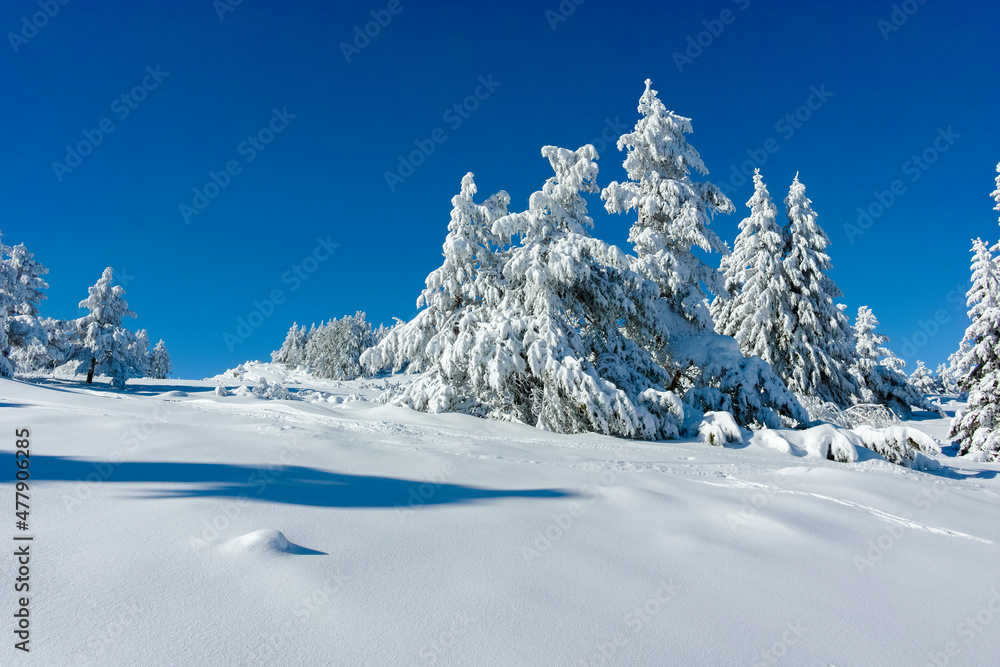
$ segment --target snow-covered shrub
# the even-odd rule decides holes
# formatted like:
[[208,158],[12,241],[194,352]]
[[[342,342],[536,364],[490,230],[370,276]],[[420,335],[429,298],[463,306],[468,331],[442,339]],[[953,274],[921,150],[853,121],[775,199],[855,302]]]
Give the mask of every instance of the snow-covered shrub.
[[727,442],[743,442],[742,433],[730,412],[718,411],[716,412],[706,412],[698,427],[698,435],[703,443],[716,446],[722,445]]
[[703,412],[724,411],[732,414],[738,424],[748,428],[757,427],[780,428],[786,425],[803,425],[809,421],[809,415],[792,392],[787,389],[782,381],[760,357],[744,358],[737,342],[731,337],[708,333],[670,343],[674,364],[687,371],[685,378],[694,384],[684,395],[684,403]]
[[233,395],[225,386],[221,384],[217,384],[217,385],[214,391],[214,394],[219,397],[227,397]]
[[253,391],[253,392],[261,398],[272,400],[291,400],[292,397],[287,389],[279,382],[269,382],[261,377]]
[[902,426],[883,428],[874,428],[867,426],[860,426],[853,429],[853,433],[860,437],[864,446],[874,451],[892,463],[919,470],[935,469],[941,466],[928,455],[940,454],[941,448],[938,442],[923,432],[913,428]]

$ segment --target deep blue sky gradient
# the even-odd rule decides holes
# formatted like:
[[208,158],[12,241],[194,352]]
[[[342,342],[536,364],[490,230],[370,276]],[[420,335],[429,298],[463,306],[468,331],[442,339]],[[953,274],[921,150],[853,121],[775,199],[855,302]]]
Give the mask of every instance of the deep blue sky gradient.
[[[389,2],[243,1],[220,19],[212,0],[70,2],[15,51],[9,40],[39,8],[38,0],[10,0],[0,9],[0,124],[0,229],[7,244],[24,242],[51,271],[43,315],[79,317],[77,305],[107,265],[118,270],[138,319],[126,323],[168,343],[178,375],[204,378],[251,358],[267,358],[294,319],[303,324],[365,309],[374,322],[411,318],[425,275],[438,265],[452,197],[466,171],[475,172],[481,198],[506,188],[517,211],[551,173],[539,150],[548,143],[573,148],[600,138],[609,121],[631,127],[645,78],[650,77],[667,107],[694,119],[691,138],[718,184],[730,183],[733,170],[773,139],[761,169],[777,203],[798,170],[830,239],[836,279],[852,314],[863,304],[871,305],[899,355],[934,366],[955,349],[967,323],[964,305],[972,236],[996,240],[1000,233],[989,196],[1000,151],[996,125],[999,10],[995,3],[927,1],[885,39],[877,21],[891,19],[893,2],[809,3],[717,0],[679,3],[584,1],[552,29],[559,2],[400,2],[400,12],[348,63],[340,46]],[[390,190],[384,174],[438,128],[445,139],[413,174]],[[60,182],[51,165],[108,118],[115,129]],[[232,160],[241,172],[187,224],[178,209]],[[275,289],[285,301],[231,352],[224,337]],[[897,179],[905,190],[861,236],[844,229]],[[607,215],[594,197],[595,234],[625,247],[630,217]],[[284,108],[295,116],[251,162],[245,142]],[[340,245],[296,290],[292,270],[316,250],[318,236]],[[500,85],[459,124],[447,111],[491,76]],[[915,182],[912,160],[950,128],[958,137]],[[751,191],[749,181],[732,191],[738,211],[713,225],[731,245]],[[123,117],[122,97],[157,67],[168,75]],[[619,151],[600,144],[601,186],[624,177]],[[833,93],[799,124],[777,123],[809,101],[813,87]],[[700,38],[707,46],[680,70],[672,55],[719,26]]]

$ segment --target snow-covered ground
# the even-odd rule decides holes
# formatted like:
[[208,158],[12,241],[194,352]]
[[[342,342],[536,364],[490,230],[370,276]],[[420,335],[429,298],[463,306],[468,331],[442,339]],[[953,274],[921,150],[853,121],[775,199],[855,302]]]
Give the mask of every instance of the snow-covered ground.
[[[747,442],[715,447],[691,440],[653,444],[592,435],[553,435],[524,426],[455,415],[428,415],[374,402],[387,381],[319,382],[298,375],[288,387],[308,400],[265,400],[252,395],[216,396],[218,380],[232,387],[272,371],[256,366],[249,375],[206,380],[130,381],[126,392],[64,379],[28,383],[0,379],[1,505],[7,507],[6,538],[30,534],[30,654],[0,648],[0,663],[47,665],[838,665],[994,665],[1000,645],[1000,466],[957,459],[952,448],[935,457],[943,467],[931,473],[905,469],[862,449],[857,463],[835,463],[812,455],[806,444],[779,451],[759,433]],[[30,429],[30,531],[14,529],[15,429]],[[4,631],[13,645],[15,556],[9,547],[2,556]],[[946,436],[947,421],[927,414],[911,424],[940,440]]]

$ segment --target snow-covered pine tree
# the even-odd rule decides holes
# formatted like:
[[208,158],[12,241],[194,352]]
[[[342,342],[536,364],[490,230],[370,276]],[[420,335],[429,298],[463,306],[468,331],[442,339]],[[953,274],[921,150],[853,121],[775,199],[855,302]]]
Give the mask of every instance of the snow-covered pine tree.
[[457,334],[457,323],[466,308],[488,301],[495,304],[499,299],[504,245],[492,231],[493,223],[507,214],[510,196],[502,190],[488,198],[482,205],[473,200],[478,190],[471,172],[463,176],[460,193],[451,198],[452,208],[448,231],[443,247],[444,263],[426,277],[425,288],[417,301],[417,308],[424,307],[412,321],[399,324],[383,335],[376,345],[363,356],[362,363],[368,373],[373,374],[389,369],[396,372],[406,368],[408,372],[419,372],[434,364],[441,350],[452,342]]
[[967,345],[967,350],[958,366],[965,371],[959,382],[960,389],[968,394],[967,407],[956,415],[952,422],[950,437],[959,442],[961,454],[979,453],[988,461],[1000,461],[1000,268],[986,243],[976,238],[973,249],[972,284],[968,294],[969,315],[972,321],[963,338]]
[[684,413],[679,397],[664,389],[671,379],[644,348],[632,341],[665,336],[663,320],[658,318],[659,287],[629,269],[627,257],[618,249],[590,236],[585,229],[593,225],[581,192],[596,192],[597,153],[591,144],[574,151],[547,145],[541,150],[556,174],[529,198],[529,209],[496,220],[491,231],[504,241],[520,237],[503,266],[503,293],[496,305],[488,298],[460,314],[455,337],[441,348],[434,366],[407,389],[397,402],[431,412],[459,410],[483,416],[521,421],[548,430],[567,433],[591,431],[637,438],[675,438]]
[[937,389],[943,394],[953,394],[957,393],[957,386],[950,367],[947,363],[940,363],[936,369],[937,383]]
[[930,394],[935,392],[935,381],[930,371],[925,365],[923,361],[918,360],[915,368],[909,379],[910,384],[914,386],[921,394]]
[[273,363],[280,363],[290,368],[294,368],[301,364],[305,363],[305,358],[306,346],[308,339],[308,334],[304,326],[300,328],[294,321],[287,334],[283,344],[279,350],[272,352],[271,358]]
[[9,264],[6,258],[11,252],[11,248],[2,243],[2,235],[0,235],[0,377],[11,377],[13,373],[13,367],[8,358],[10,345],[7,332],[9,327],[8,321],[11,316],[16,313],[18,301],[16,297],[18,293],[15,272]]
[[850,372],[853,356],[848,318],[832,301],[843,293],[826,274],[832,265],[826,249],[831,241],[817,222],[817,216],[805,194],[805,188],[796,175],[785,200],[788,222],[785,231],[786,251],[782,266],[788,289],[785,297],[795,320],[791,344],[784,359],[776,360],[775,369],[793,391],[822,399],[843,407],[849,406],[859,390]]
[[[726,300],[732,302],[728,309],[715,308],[722,318],[715,323],[718,333],[736,338],[744,355],[760,357],[780,373],[787,372],[796,320],[786,299],[789,291],[782,269],[783,242],[781,229],[776,222],[777,212],[760,173],[757,169],[754,176],[755,192],[747,204],[751,214],[740,223],[740,233],[735,243],[740,255],[732,254],[726,281],[741,287]],[[717,297],[717,302],[726,297]]]
[[141,377],[148,377],[150,372],[149,357],[150,354],[148,333],[144,328],[135,333],[135,341],[133,345],[133,355],[138,362],[136,370]]
[[130,374],[142,374],[146,357],[138,358],[136,335],[122,326],[123,317],[136,317],[123,297],[125,290],[121,285],[112,285],[114,271],[109,267],[104,270],[100,280],[92,287],[88,288],[89,297],[79,303],[79,307],[89,309],[90,313],[79,320],[79,327],[82,332],[82,342],[89,362],[86,382],[92,383],[95,372],[101,370],[112,378],[111,385],[123,389]]
[[364,373],[359,361],[363,352],[371,347],[374,341],[371,325],[366,320],[366,314],[359,310],[355,315],[331,320],[325,325],[321,325],[309,339],[306,349],[306,363],[317,377],[341,380],[355,379]]
[[171,360],[164,342],[161,338],[150,353],[149,364],[150,371],[148,376],[155,379],[165,379],[171,372]]
[[12,281],[12,294],[14,305],[12,315],[28,315],[37,317],[39,303],[47,297],[42,291],[50,287],[42,277],[50,270],[35,260],[33,254],[21,243],[9,249],[10,258],[3,260],[7,267]]
[[[711,182],[693,182],[691,171],[706,175],[708,171],[697,151],[687,141],[684,135],[692,132],[691,120],[667,110],[648,80],[638,108],[642,116],[631,133],[624,134],[617,142],[618,150],[628,150],[624,165],[630,181],[610,183],[601,195],[608,213],[621,213],[635,210],[638,216],[630,231],[629,239],[638,255],[640,270],[643,276],[657,283],[671,310],[683,318],[677,324],[689,323],[690,334],[713,330],[713,323],[703,285],[716,294],[722,293],[724,286],[720,272],[701,261],[692,251],[695,246],[709,252],[728,254],[727,246],[708,226],[717,213],[731,213],[734,209],[732,202]],[[681,332],[674,331],[672,337],[681,337]]]
[[925,409],[932,409],[918,390],[909,381],[906,375],[888,366],[886,362],[896,358],[886,344],[889,340],[887,336],[876,332],[878,321],[870,308],[862,305],[858,311],[853,329],[854,355],[855,359],[850,369],[858,388],[857,403],[872,403],[884,405],[904,419],[912,415],[912,405]]

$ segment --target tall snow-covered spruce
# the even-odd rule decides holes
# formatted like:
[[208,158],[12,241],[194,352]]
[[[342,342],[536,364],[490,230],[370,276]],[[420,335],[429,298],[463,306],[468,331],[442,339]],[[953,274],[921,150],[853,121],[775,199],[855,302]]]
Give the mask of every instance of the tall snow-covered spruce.
[[788,222],[785,232],[786,253],[783,262],[783,273],[787,282],[786,300],[795,320],[789,348],[781,358],[775,360],[775,369],[793,391],[825,400],[843,407],[850,405],[859,390],[850,372],[853,356],[848,318],[832,301],[843,294],[826,272],[833,266],[826,251],[830,240],[817,221],[817,217],[805,192],[805,187],[796,176],[785,200]]
[[617,143],[618,149],[628,151],[624,164],[630,181],[609,183],[601,195],[608,213],[637,212],[637,220],[631,228],[629,238],[637,254],[642,275],[657,283],[672,312],[682,317],[673,328],[685,323],[695,331],[712,331],[713,325],[703,284],[716,295],[723,290],[721,274],[695,256],[692,250],[696,247],[708,252],[729,253],[726,245],[708,226],[717,213],[731,213],[734,209],[732,202],[711,182],[694,182],[691,177],[692,170],[703,175],[709,173],[698,153],[687,141],[684,135],[693,132],[691,120],[667,110],[648,80],[638,108],[642,117],[637,123],[633,132],[622,135]]
[[[434,364],[397,399],[401,404],[427,411],[459,410],[483,416],[520,421],[547,430],[567,433],[591,431],[636,438],[675,438],[684,415],[680,398],[665,389],[671,378],[634,339],[663,338],[662,322],[656,317],[660,288],[629,269],[629,261],[619,249],[589,235],[592,224],[582,192],[597,193],[597,153],[590,144],[574,151],[548,145],[541,150],[556,174],[529,198],[529,210],[504,216],[494,223],[491,231],[503,244],[519,237],[519,243],[507,252],[502,268],[502,280],[495,300],[489,294],[459,314],[452,325],[455,333],[442,340]],[[476,278],[487,278],[488,265],[476,268]]]
[[750,356],[757,355],[770,364],[784,369],[791,350],[796,319],[787,300],[789,288],[784,275],[782,261],[784,246],[781,229],[776,222],[777,212],[759,170],[753,176],[755,192],[747,204],[751,214],[739,223],[740,232],[734,244],[734,253],[726,258],[725,269],[726,282],[730,285],[731,294],[718,296],[713,304],[713,311],[717,312],[716,330],[721,334],[734,337],[745,355]]
[[858,401],[865,403],[876,403],[886,406],[899,416],[905,418],[911,415],[913,406],[925,409],[932,409],[923,396],[909,381],[907,377],[891,365],[892,361],[897,359],[890,349],[884,346],[888,341],[888,336],[875,332],[878,322],[872,310],[866,306],[861,306],[858,311],[853,330],[855,357],[850,370],[858,386]]
[[171,361],[169,353],[164,342],[161,338],[150,353],[149,364],[149,376],[154,379],[165,379],[171,372]]
[[433,366],[442,350],[452,344],[458,334],[457,323],[469,308],[498,301],[504,248],[500,240],[492,231],[493,222],[506,215],[510,197],[502,189],[480,205],[473,200],[478,190],[472,173],[467,173],[462,179],[460,192],[452,198],[451,218],[443,247],[444,263],[429,274],[425,282],[426,286],[417,302],[417,308],[424,307],[412,321],[397,325],[383,335],[377,345],[363,355],[361,363],[370,374],[384,370],[418,372]]
[[[972,321],[965,333],[961,358],[957,364],[961,371],[958,386],[969,394],[967,408],[956,415],[952,423],[950,437],[959,442],[961,454],[978,453],[989,461],[1000,461],[1000,266],[987,244],[977,238],[973,245],[972,284],[968,294],[969,315]],[[998,206],[1000,211],[1000,194],[997,194]],[[1000,177],[998,177],[998,193],[1000,193]]]

